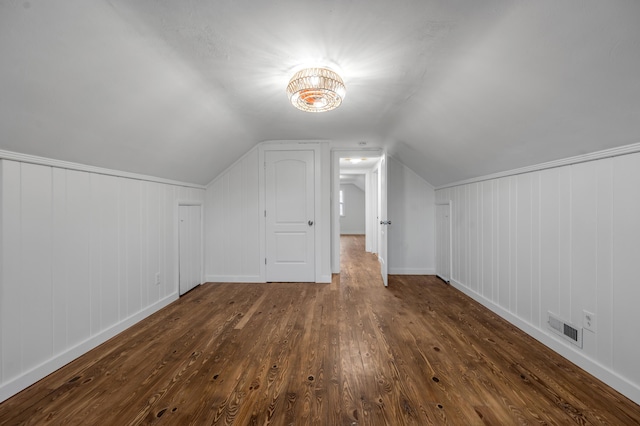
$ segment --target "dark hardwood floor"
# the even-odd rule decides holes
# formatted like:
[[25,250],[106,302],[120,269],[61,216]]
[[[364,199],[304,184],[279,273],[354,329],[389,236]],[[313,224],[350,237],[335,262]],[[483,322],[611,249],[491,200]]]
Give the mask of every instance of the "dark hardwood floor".
[[223,424],[254,425],[412,425],[451,424],[455,425],[586,424],[630,425],[640,423],[640,407],[459,292],[432,276],[392,276],[388,288],[383,287],[374,256],[363,252],[363,237],[342,237],[342,273],[329,284],[204,284],[174,303],[0,405],[0,425],[32,424],[131,425],[139,424],[194,425]]

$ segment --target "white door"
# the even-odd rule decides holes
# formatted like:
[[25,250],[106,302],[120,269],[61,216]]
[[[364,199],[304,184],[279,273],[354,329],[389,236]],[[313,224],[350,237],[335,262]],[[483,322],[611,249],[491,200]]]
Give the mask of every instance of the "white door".
[[378,171],[376,170],[371,173],[370,185],[371,191],[370,189],[371,203],[369,209],[371,210],[372,222],[369,229],[370,229],[368,237],[370,237],[371,241],[370,245],[371,249],[371,252],[377,254],[378,252],[378,239],[379,229],[378,192],[379,188],[378,181]]
[[386,155],[382,155],[378,170],[379,186],[378,192],[379,210],[379,225],[378,252],[378,256],[380,263],[382,276],[384,285],[388,287],[388,251],[387,246],[388,232],[391,222],[387,216],[387,160]]
[[436,275],[446,282],[450,281],[451,264],[450,259],[451,248],[450,217],[450,204],[438,204],[436,208]]
[[201,206],[195,205],[179,205],[179,294],[181,295],[187,292],[201,283],[202,263],[202,247]]
[[266,151],[265,156],[266,256],[266,281],[271,282],[315,282],[315,243],[314,190],[315,184],[314,151]]

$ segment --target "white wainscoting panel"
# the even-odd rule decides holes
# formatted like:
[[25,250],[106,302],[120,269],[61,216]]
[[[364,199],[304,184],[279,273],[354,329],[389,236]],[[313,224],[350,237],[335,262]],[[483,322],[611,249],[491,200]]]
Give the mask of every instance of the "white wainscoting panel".
[[[640,154],[618,157],[614,159],[613,202],[613,286],[612,303],[613,365],[624,377],[628,377],[640,387],[640,342],[638,328],[640,320]],[[602,334],[610,332],[604,329]],[[610,253],[602,253],[606,256]]]
[[[130,325],[177,298],[177,208],[179,200],[204,201],[204,190],[163,183],[0,159],[1,208],[0,213],[1,246],[0,303],[0,402]],[[155,284],[158,271],[161,277],[160,285]]]
[[[61,262],[58,274],[64,277],[63,281],[53,281],[60,286],[56,292],[64,302],[65,306],[66,319],[63,323],[66,330],[67,340],[60,343],[61,348],[72,347],[81,343],[91,335],[91,325],[89,319],[91,315],[90,268],[90,259],[89,246],[91,230],[93,224],[88,194],[91,194],[90,175],[85,172],[54,169],[58,171],[59,180],[54,187],[58,189],[54,196],[55,203],[62,205],[58,208],[59,213],[64,209],[64,216],[57,220],[55,232],[63,238],[56,240],[55,248]],[[65,175],[63,180],[61,174]]]
[[[569,359],[624,393],[635,401],[640,403],[640,340],[636,338],[640,315],[638,304],[640,297],[640,192],[640,154],[633,153],[620,156],[473,182],[436,190],[436,202],[452,202],[452,284],[510,320]],[[578,348],[558,339],[546,326],[549,311],[578,327],[582,327],[584,310],[596,314],[596,332],[584,329],[583,348]]]
[[[53,290],[51,281],[52,259],[52,243],[53,239],[51,223],[52,213],[52,172],[50,168],[26,164],[21,166],[19,179],[21,183],[20,204],[20,222],[13,225],[20,228],[20,281],[14,284],[21,286],[20,313],[21,317],[20,328],[29,333],[20,333],[22,367],[43,363],[53,355],[52,335],[53,331],[52,327],[53,309],[52,298]],[[9,346],[4,350],[12,350]]]
[[597,242],[598,252],[596,278],[596,290],[589,306],[591,312],[598,313],[597,322],[597,339],[592,335],[583,335],[583,341],[587,340],[584,345],[591,350],[592,356],[596,357],[604,365],[613,365],[614,338],[614,307],[613,303],[614,271],[613,253],[614,241],[614,198],[613,181],[614,171],[614,161],[596,161],[597,186],[594,190],[596,199],[592,207],[597,211]]

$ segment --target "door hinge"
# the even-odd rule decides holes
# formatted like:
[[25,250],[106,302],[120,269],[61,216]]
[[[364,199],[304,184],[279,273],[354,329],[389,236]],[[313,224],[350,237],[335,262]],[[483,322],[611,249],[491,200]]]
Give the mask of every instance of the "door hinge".
[[264,217],[267,217],[267,213],[265,209],[264,212]]
[[267,265],[267,258],[265,258],[265,265]]

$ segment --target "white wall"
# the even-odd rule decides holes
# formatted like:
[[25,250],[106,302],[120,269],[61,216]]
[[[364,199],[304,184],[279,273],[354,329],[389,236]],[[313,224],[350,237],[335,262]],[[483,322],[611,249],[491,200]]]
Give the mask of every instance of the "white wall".
[[[203,201],[204,190],[196,188],[9,160],[0,160],[1,209],[0,342],[0,402],[177,298],[177,209],[179,200]],[[154,279],[158,271],[162,281],[157,286]]]
[[435,274],[435,191],[431,185],[397,160],[388,156],[388,189],[387,218],[393,222],[388,228],[388,246],[389,274]]
[[331,282],[330,190],[330,156],[328,144],[323,142],[314,143],[280,142],[265,142],[250,151],[207,186],[205,212],[205,275],[208,282],[265,282],[264,263],[264,207],[263,190],[261,183],[264,167],[260,162],[261,149],[312,149],[316,150],[320,189],[316,195],[317,215],[315,219],[316,237],[316,281],[321,282]]
[[345,215],[340,217],[340,234],[359,234],[364,235],[366,230],[365,221],[365,192],[354,184],[340,184],[340,190],[343,191],[344,209]]
[[[640,342],[636,326],[640,323],[640,284],[640,195],[640,154],[636,153],[486,180],[437,190],[437,202],[452,201],[452,284],[481,302],[541,341],[639,403],[640,399]],[[551,312],[579,327],[583,324],[583,309],[596,314],[596,333],[584,329],[582,350],[566,342],[547,330],[547,311]]]
[[263,282],[260,267],[260,222],[263,218],[259,210],[259,172],[264,169],[259,167],[257,147],[250,151],[225,172],[209,184],[206,191],[205,220],[205,262],[206,280],[213,282]]

